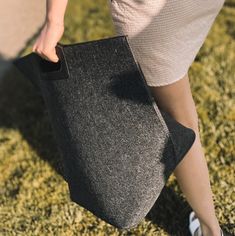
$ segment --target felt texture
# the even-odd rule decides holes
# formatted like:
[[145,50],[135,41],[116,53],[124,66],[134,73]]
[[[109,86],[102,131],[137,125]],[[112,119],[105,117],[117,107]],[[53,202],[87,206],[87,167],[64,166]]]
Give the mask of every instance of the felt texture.
[[63,45],[58,43],[56,48],[60,61],[56,64],[52,62],[47,62],[35,53],[31,53],[14,61],[17,68],[25,74],[40,91],[42,95],[49,113],[55,137],[63,158],[64,173],[69,189],[71,200],[88,210],[104,221],[120,229],[129,229],[138,225],[145,217],[156,201],[170,175],[191,147],[195,139],[195,134],[193,130],[180,124],[167,113],[160,110],[154,100],[146,83],[143,73],[130,48],[127,35],[121,35],[87,42]]

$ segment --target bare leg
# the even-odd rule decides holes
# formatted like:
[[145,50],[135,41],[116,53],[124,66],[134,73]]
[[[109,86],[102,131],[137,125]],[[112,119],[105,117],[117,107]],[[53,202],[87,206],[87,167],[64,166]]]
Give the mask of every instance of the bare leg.
[[188,74],[178,81],[169,85],[156,87],[150,86],[149,87],[159,107],[160,108],[168,112],[179,122],[195,131],[196,135],[196,139],[193,145],[185,157],[176,168],[174,172],[180,187],[190,205],[195,212],[200,222],[202,230],[203,236],[220,236],[220,226],[215,214],[215,212],[208,172],[207,163],[203,151],[199,135],[198,118],[194,101],[191,92],[188,75]]

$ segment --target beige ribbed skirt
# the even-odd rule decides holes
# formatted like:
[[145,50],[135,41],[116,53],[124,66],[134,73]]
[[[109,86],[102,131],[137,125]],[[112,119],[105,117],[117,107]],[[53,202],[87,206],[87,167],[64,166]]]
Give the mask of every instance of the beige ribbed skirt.
[[117,35],[128,35],[129,42],[135,57],[139,63],[144,74],[146,81],[149,86],[161,86],[170,84],[184,77],[193,62],[209,31],[216,17],[224,4],[224,0],[108,0],[111,14]]

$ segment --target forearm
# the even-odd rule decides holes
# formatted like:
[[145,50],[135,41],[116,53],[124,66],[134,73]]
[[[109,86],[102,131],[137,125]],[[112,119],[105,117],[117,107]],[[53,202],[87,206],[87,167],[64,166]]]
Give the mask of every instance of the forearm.
[[47,0],[46,11],[46,20],[49,22],[53,22],[62,25],[64,24],[64,17],[68,0]]

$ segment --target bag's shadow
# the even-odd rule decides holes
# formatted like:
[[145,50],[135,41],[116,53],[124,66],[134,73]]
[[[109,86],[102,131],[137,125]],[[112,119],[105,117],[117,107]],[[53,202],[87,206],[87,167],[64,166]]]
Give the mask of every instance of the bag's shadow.
[[11,128],[19,130],[22,136],[26,139],[29,144],[38,154],[41,157],[49,163],[58,173],[62,174],[60,162],[60,155],[56,146],[52,132],[47,112],[45,108],[44,102],[41,96],[35,89],[32,84],[23,77],[13,65],[12,64],[0,81],[0,127]]
[[[63,168],[61,162],[61,157],[54,138],[47,110],[42,97],[33,85],[12,65],[10,69],[5,74],[1,79],[0,84],[0,127],[18,129],[23,137],[44,161],[48,162],[55,170],[55,171],[65,179],[63,175]],[[162,191],[158,199],[146,217],[148,219],[162,228],[171,235],[189,235],[188,226],[188,215],[191,209],[185,199],[175,193],[175,191],[170,187],[165,186]]]

